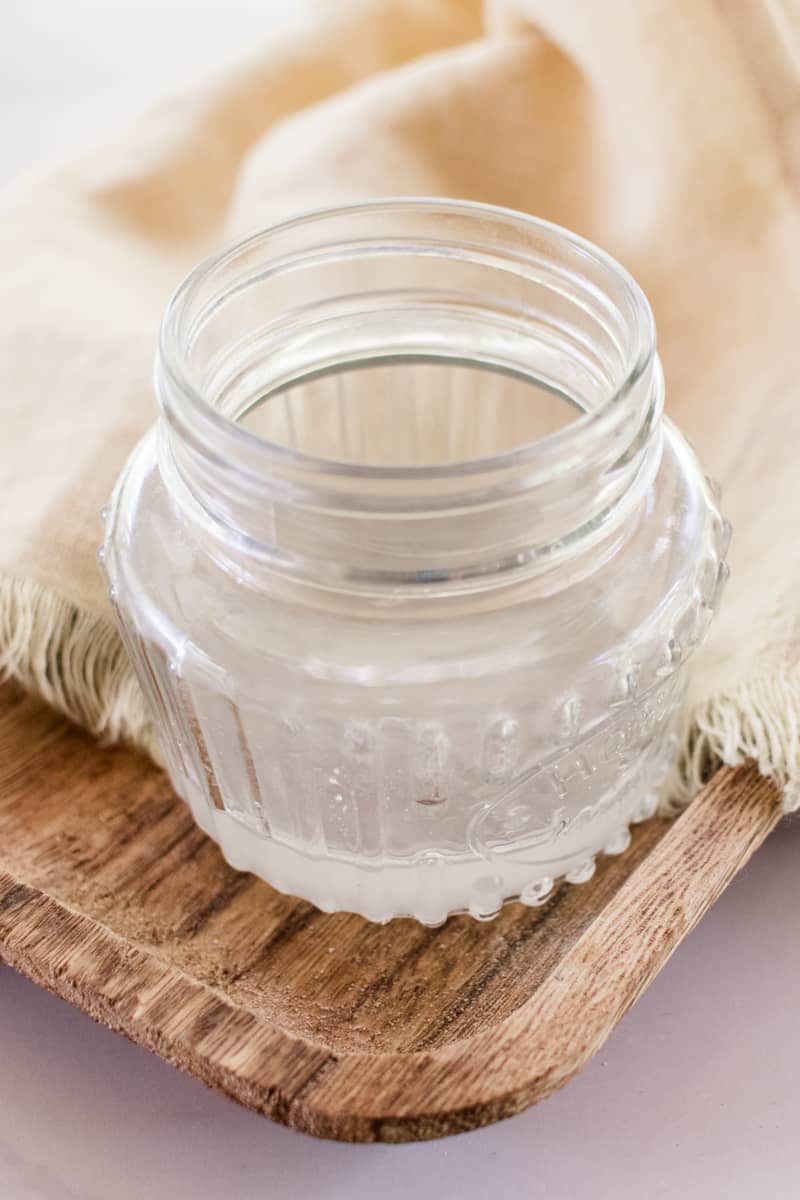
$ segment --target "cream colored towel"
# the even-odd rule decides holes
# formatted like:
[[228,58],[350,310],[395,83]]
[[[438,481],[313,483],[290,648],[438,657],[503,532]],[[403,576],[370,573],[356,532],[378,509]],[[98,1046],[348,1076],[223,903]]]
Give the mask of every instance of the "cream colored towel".
[[223,242],[301,209],[383,194],[429,194],[476,199],[522,209],[569,226],[613,252],[641,282],[655,309],[668,387],[668,407],[724,487],[725,510],[734,523],[731,584],[710,644],[697,659],[684,770],[684,796],[713,761],[734,763],[749,755],[785,786],[788,807],[800,802],[800,305],[800,225],[797,196],[800,173],[800,30],[792,0],[501,0],[325,0],[302,33],[266,47],[264,54],[169,100],[110,144],[67,169],[16,185],[0,202],[0,668],[104,738],[126,738],[153,750],[153,731],[114,630],[95,561],[99,511],[128,452],[155,415],[149,373],[160,314],[174,286],[195,260]]

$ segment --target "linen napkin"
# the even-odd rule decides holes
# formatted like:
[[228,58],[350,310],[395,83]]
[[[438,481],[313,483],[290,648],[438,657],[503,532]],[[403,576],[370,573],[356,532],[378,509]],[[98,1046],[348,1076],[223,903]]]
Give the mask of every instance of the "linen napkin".
[[67,167],[18,182],[0,200],[0,674],[14,678],[105,740],[125,739],[157,754],[156,734],[115,630],[95,560],[99,512],[129,451],[155,416],[149,375],[160,315],[174,286],[197,259],[226,241],[300,210],[379,195],[440,195],[492,202],[531,212],[577,230],[619,257],[642,284],[655,310],[670,411],[723,486],[725,511],[734,524],[731,582],[710,642],[696,657],[678,800],[687,800],[714,765],[752,758],[783,786],[786,807],[800,805],[800,428],[796,379],[800,280],[800,14],[795,0],[499,0],[339,0],[309,7],[307,24],[248,60],[178,92],[109,143]]

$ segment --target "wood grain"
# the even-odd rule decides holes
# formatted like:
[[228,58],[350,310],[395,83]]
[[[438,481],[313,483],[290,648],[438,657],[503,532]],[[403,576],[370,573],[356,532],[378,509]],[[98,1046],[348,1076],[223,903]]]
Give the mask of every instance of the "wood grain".
[[402,1141],[440,1136],[499,1120],[545,1097],[578,1071],[779,819],[776,791],[750,767],[721,771],[687,813],[672,824],[656,820],[638,829],[626,855],[602,861],[590,885],[562,888],[538,911],[512,904],[489,926],[458,916],[434,931],[402,919],[380,928],[351,915],[327,915],[228,867],[156,769],[122,748],[104,751],[35,702],[6,687],[0,691],[0,958],[96,1018],[256,1111],[317,1135],[356,1141]]

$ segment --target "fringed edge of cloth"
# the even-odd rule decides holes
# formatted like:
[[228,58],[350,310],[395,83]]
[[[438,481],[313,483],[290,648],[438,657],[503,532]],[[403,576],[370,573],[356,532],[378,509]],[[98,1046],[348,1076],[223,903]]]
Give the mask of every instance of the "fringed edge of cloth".
[[662,810],[666,815],[675,815],[686,806],[721,765],[737,766],[752,760],[761,775],[774,781],[780,790],[782,808],[787,812],[800,810],[800,666],[791,666],[766,675],[742,681],[694,706],[687,712],[676,772],[665,794]]
[[111,615],[88,613],[33,581],[11,577],[0,577],[0,679],[12,679],[106,743],[125,741],[159,761],[160,755],[154,723]]

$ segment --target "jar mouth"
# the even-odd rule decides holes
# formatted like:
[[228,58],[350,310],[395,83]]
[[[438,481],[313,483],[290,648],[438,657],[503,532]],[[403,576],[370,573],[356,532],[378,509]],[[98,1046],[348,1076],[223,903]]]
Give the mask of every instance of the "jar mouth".
[[[225,540],[245,546],[248,560],[267,559],[271,569],[336,588],[440,591],[492,587],[537,573],[595,543],[619,524],[653,477],[659,461],[662,386],[650,306],[633,278],[607,254],[568,230],[517,212],[470,202],[417,198],[381,200],[313,212],[268,228],[200,263],[178,289],[163,319],[155,379],[163,414],[162,466],[192,509],[210,518]],[[524,378],[578,406],[580,416],[534,440],[448,461],[347,461],[264,438],[242,423],[243,415],[297,381],[352,366],[398,360],[464,364]]]
[[[194,440],[194,435],[214,444],[217,451],[235,458],[239,469],[266,477],[276,470],[295,468],[306,476],[345,476],[364,480],[424,483],[474,475],[484,476],[555,461],[571,448],[584,443],[594,428],[603,428],[624,406],[650,368],[655,355],[655,327],[650,305],[636,281],[612,256],[579,235],[553,223],[510,209],[470,201],[416,197],[375,200],[312,211],[270,226],[200,261],[180,285],[168,304],[161,327],[156,372],[164,378],[159,390],[166,417]],[[256,432],[212,399],[194,355],[205,322],[214,320],[226,299],[256,282],[267,287],[272,271],[284,273],[316,252],[315,231],[321,231],[319,246],[332,255],[359,254],[368,241],[401,255],[426,255],[438,242],[445,258],[458,248],[437,235],[402,238],[404,221],[458,221],[468,233],[472,248],[492,245],[507,257],[502,269],[534,272],[549,253],[568,257],[567,266],[550,264],[554,290],[576,264],[584,268],[580,284],[589,298],[616,318],[619,355],[604,397],[559,428],[490,454],[479,452],[457,461],[395,464],[347,461],[287,445]],[[379,220],[388,232],[378,238],[353,235],[353,230]],[[281,322],[276,322],[274,337],[281,342]],[[345,226],[341,240],[336,237],[338,225]],[[525,304],[518,305],[524,322]]]

